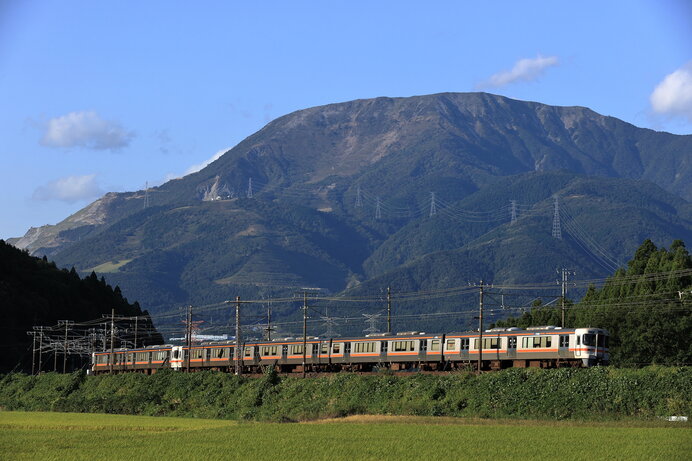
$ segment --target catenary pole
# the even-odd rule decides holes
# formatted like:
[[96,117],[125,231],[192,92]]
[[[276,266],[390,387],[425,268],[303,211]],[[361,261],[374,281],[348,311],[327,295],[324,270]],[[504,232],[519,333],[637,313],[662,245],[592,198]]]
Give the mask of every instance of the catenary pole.
[[479,351],[478,366],[478,371],[480,372],[482,368],[482,362],[483,340],[483,315],[484,289],[483,282],[481,279],[479,287],[480,292],[479,305],[479,343],[478,347]]

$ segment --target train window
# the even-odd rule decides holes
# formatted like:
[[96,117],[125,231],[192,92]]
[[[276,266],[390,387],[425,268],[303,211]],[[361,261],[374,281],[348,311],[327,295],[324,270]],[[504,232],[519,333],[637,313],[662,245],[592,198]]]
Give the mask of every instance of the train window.
[[204,356],[205,349],[201,348],[197,349],[194,349],[193,352],[193,358],[196,359],[202,359]]
[[419,350],[424,351],[428,350],[427,349],[427,341],[425,340],[420,340],[419,345]]
[[576,337],[576,344],[577,346],[581,345],[581,338],[578,334]]
[[430,350],[431,351],[440,351],[440,342],[442,342],[438,339],[433,339],[432,341],[431,339]]
[[517,345],[517,337],[515,336],[511,336],[507,338],[508,340],[508,349],[516,349]]
[[456,340],[452,339],[448,339],[447,341],[446,348],[448,350],[454,350],[456,347]]
[[260,352],[261,356],[274,356],[278,355],[278,347],[276,346],[262,346]]
[[[499,349],[499,345],[500,343],[499,338],[483,338],[483,349]],[[480,340],[476,339],[474,341],[474,349],[478,349],[478,345],[479,341]]]
[[358,343],[354,343],[354,353],[371,353],[375,352],[376,346],[376,342],[356,342]]
[[301,344],[293,344],[295,345],[291,345],[292,354],[295,355],[302,355],[304,350],[303,345]]
[[316,344],[316,343],[312,345],[312,355],[317,355],[319,351],[319,344]]
[[583,344],[587,346],[594,346],[596,345],[596,341],[595,336],[594,334],[584,334],[583,337]]
[[253,346],[246,346],[244,349],[244,356],[250,358],[248,357],[253,357]]
[[214,356],[217,358],[224,358],[226,349],[222,348],[216,348],[215,351]]
[[205,359],[207,361],[209,361],[211,357],[212,349],[210,348],[208,348],[204,350],[206,350]]
[[328,352],[329,344],[327,343],[322,343],[320,353],[323,354],[327,354]]
[[461,349],[464,350],[468,350],[470,346],[470,339],[468,338],[461,338],[460,341]]
[[282,355],[285,356],[288,354],[288,345],[282,345]]
[[559,346],[560,348],[564,348],[569,347],[569,336],[567,335],[560,335],[559,338]]
[[414,341],[394,341],[394,349],[392,349],[396,352],[406,352],[415,351]]
[[346,354],[350,354],[351,350],[351,343],[345,343],[344,352]]
[[176,349],[176,350],[173,351],[173,357],[174,359],[178,359],[180,355],[179,353],[180,351]]
[[524,338],[524,347],[541,348],[547,348],[551,347],[552,343],[552,338],[549,336],[534,336],[532,337]]
[[388,342],[386,341],[382,341],[381,344],[381,351],[385,353],[387,353],[388,349]]
[[332,353],[337,354],[339,354],[341,349],[341,343],[334,343],[332,346]]

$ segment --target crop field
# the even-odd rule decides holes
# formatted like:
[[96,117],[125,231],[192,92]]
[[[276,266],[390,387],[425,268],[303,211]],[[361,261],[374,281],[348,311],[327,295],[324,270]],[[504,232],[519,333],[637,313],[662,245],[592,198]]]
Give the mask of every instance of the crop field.
[[166,460],[250,459],[279,461],[293,459],[305,460],[424,459],[549,459],[554,460],[601,459],[686,460],[692,450],[692,432],[688,423],[644,422],[562,422],[415,417],[359,416],[308,423],[263,423],[181,418],[88,414],[24,412],[0,412],[0,460]]

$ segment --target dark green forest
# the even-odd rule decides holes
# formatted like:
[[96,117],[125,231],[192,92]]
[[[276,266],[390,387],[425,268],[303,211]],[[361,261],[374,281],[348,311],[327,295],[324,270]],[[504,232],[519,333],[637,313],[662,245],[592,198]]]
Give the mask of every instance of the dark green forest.
[[[83,322],[101,318],[105,314],[110,315],[113,308],[118,316],[141,316],[139,323],[142,332],[137,341],[138,345],[162,343],[162,337],[155,331],[146,311],[142,311],[138,303],[129,303],[122,295],[119,287],[112,287],[94,273],[81,279],[74,269],[59,269],[54,262],[49,262],[46,257],[36,258],[0,240],[0,309],[3,319],[0,329],[0,372],[15,371],[32,371],[32,337],[26,334],[36,326],[46,326],[44,339],[59,336],[58,330],[49,328],[56,326],[60,320]],[[55,355],[53,351],[45,350],[43,370],[53,370]],[[77,362],[71,359],[69,365],[76,366]],[[58,352],[60,361],[62,366],[62,355]]]
[[[600,288],[591,286],[580,302],[569,305],[565,319],[565,327],[579,327],[592,326],[608,329],[611,335],[610,350],[612,364],[618,366],[642,366],[652,364],[675,365],[692,365],[692,257],[682,241],[676,239],[669,248],[657,248],[651,240],[646,240],[638,249],[626,269],[620,269]],[[561,325],[561,308],[539,305],[521,316],[497,322],[497,326],[514,326]]]

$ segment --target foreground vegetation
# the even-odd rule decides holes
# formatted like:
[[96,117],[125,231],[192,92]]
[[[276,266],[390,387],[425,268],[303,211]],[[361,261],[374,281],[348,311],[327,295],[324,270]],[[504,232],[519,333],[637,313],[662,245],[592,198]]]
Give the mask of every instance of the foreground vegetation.
[[689,425],[662,422],[635,425],[619,423],[595,423],[591,424],[501,421],[497,422],[444,418],[359,418],[315,424],[242,423],[200,419],[156,418],[135,416],[0,412],[0,458],[17,460],[75,460],[128,459],[136,460],[163,459],[189,460],[232,459],[278,460],[283,459],[321,460],[358,459],[470,459],[554,459],[558,448],[561,460],[584,459],[684,459],[691,443]]
[[301,421],[361,414],[442,416],[496,418],[582,419],[654,418],[662,416],[692,414],[692,368],[649,367],[640,369],[597,368],[544,370],[538,369],[512,369],[487,374],[455,373],[444,375],[413,374],[409,376],[340,374],[310,378],[282,377],[269,373],[260,378],[247,378],[216,372],[181,373],[165,370],[151,376],[136,374],[85,376],[80,373],[65,375],[50,373],[35,377],[18,374],[7,375],[0,380],[0,408],[8,410],[82,412],[267,421]]

